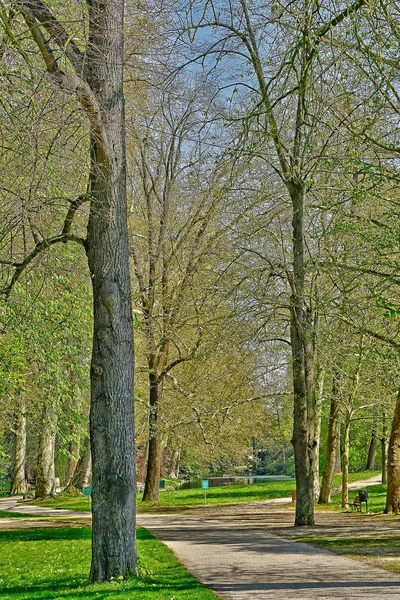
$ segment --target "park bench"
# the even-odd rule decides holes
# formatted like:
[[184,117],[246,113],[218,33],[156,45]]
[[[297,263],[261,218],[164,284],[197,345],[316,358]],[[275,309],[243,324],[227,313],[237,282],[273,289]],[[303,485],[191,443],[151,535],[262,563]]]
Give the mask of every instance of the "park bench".
[[365,502],[366,506],[366,512],[368,515],[368,501],[369,497],[367,491],[365,490],[361,490],[355,497],[353,501],[353,503],[349,503],[349,505],[353,511],[354,508],[356,511],[362,512],[362,503]]
[[352,510],[354,509],[361,512],[361,504],[360,499],[358,495],[356,495],[353,501],[353,503],[349,503],[349,507],[350,506]]

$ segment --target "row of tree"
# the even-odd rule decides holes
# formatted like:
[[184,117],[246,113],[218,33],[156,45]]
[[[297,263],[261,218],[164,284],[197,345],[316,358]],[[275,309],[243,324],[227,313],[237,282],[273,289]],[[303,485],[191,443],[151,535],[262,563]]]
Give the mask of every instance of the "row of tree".
[[[68,285],[79,300],[69,314],[70,330],[61,328],[67,346],[58,349],[56,334],[46,327],[51,353],[46,364],[29,356],[30,325],[20,316],[40,293],[32,269],[39,264],[46,281],[66,265],[59,248],[70,241],[86,256],[93,290],[93,342],[90,372],[90,436],[93,466],[93,549],[91,579],[100,581],[135,569],[135,483],[133,397],[137,408],[137,437],[147,456],[145,499],[157,499],[163,447],[176,454],[192,446],[188,431],[215,452],[221,431],[246,443],[261,436],[268,418],[276,423],[275,436],[286,439],[286,398],[293,398],[293,440],[297,493],[295,524],[313,525],[315,500],[328,501],[338,444],[338,414],[342,415],[343,504],[347,503],[350,427],[361,416],[371,423],[371,453],[378,434],[382,441],[382,463],[388,467],[388,510],[399,510],[397,443],[400,406],[395,407],[389,444],[398,357],[397,249],[398,245],[398,2],[307,0],[295,3],[201,0],[133,5],[120,2],[86,0],[85,4],[17,0],[2,6],[1,75],[5,93],[1,104],[2,152],[2,277],[6,301],[4,335],[9,338],[6,360],[20,362],[16,369],[4,368],[8,398],[20,398],[22,416],[27,389],[32,386],[31,398],[40,396],[51,447],[62,398],[85,396],[84,375],[75,374],[77,348],[87,347],[86,325],[80,328],[87,285],[78,290],[66,281],[63,308],[49,304],[49,313],[71,309]],[[323,486],[318,490],[322,412],[329,412]],[[23,372],[28,361],[33,374],[19,382],[7,374]],[[133,329],[136,333],[136,395],[133,390]]]

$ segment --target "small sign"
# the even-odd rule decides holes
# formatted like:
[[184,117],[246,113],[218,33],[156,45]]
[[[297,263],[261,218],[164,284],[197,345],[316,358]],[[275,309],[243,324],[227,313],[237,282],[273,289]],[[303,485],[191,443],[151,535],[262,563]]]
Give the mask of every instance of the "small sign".
[[92,487],[90,486],[86,486],[88,487],[84,487],[83,492],[85,496],[91,496],[92,494]]
[[203,490],[207,490],[209,487],[209,483],[208,479],[203,479],[202,482],[202,488]]

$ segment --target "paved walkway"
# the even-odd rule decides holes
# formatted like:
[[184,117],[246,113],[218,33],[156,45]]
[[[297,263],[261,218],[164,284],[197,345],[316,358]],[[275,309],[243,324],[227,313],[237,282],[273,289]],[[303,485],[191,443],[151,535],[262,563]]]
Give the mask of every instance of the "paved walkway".
[[241,524],[236,520],[231,527],[227,521],[191,515],[142,515],[138,515],[138,521],[172,549],[181,561],[194,575],[223,598],[231,600],[287,600],[293,597],[304,600],[330,599],[334,600],[345,599],[349,600],[364,599],[374,600],[387,599],[400,599],[400,577],[386,571],[298,542],[294,542],[278,537],[259,525],[251,526],[248,522]]
[[[232,506],[232,513],[226,511],[219,517],[217,508],[198,514],[191,513],[167,515],[163,514],[138,514],[138,523],[148,529],[171,548],[182,562],[195,576],[212,589],[222,598],[228,600],[288,600],[294,597],[298,600],[363,600],[400,599],[400,577],[387,571],[304,544],[281,538],[268,531],[258,509],[256,518],[243,518],[240,511]],[[15,499],[0,499],[0,510],[20,511],[49,516],[57,515],[83,517],[85,513],[17,505]],[[263,503],[263,511],[276,510],[280,500]]]

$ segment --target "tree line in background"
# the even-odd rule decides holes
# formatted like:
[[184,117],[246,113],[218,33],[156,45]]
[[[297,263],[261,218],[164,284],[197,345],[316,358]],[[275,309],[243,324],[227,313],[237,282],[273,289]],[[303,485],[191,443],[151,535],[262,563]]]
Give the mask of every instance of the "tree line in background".
[[[344,507],[348,504],[348,470],[381,468],[388,485],[387,512],[400,510],[400,463],[397,451],[400,433],[399,358],[399,188],[398,1],[307,1],[295,3],[202,0],[132,4],[108,1],[69,3],[23,0],[1,4],[0,74],[3,92],[0,104],[1,160],[1,306],[0,327],[1,459],[3,474],[11,474],[13,493],[26,492],[26,483],[35,480],[37,498],[55,494],[55,477],[66,487],[83,488],[93,470],[93,550],[91,579],[97,581],[135,570],[134,520],[134,473],[144,484],[143,500],[157,500],[160,476],[194,476],[211,472],[296,473],[296,525],[314,525],[314,503],[329,503],[334,471],[342,470]],[[135,409],[136,468],[133,453],[133,405]]]

